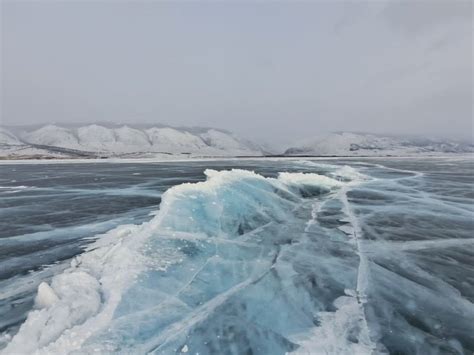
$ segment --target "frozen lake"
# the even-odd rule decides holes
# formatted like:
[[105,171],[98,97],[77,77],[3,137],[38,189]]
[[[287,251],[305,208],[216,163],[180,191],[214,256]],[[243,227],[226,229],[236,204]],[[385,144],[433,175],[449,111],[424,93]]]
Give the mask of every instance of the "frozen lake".
[[56,353],[213,354],[471,354],[474,350],[474,160],[466,158],[404,158],[334,160],[270,159],[154,163],[0,164],[0,354]]

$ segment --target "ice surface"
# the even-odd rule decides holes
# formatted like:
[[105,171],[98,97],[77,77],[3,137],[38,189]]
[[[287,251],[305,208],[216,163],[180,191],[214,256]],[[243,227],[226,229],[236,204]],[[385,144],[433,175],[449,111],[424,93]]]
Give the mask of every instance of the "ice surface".
[[149,221],[139,225],[122,225],[101,236],[63,272],[38,287],[35,308],[2,353],[106,353],[167,354],[171,353],[210,354],[216,353],[303,354],[435,353],[464,354],[474,348],[472,319],[474,318],[472,280],[468,277],[460,280],[460,275],[469,275],[472,252],[472,204],[462,178],[447,187],[443,174],[421,173],[405,168],[392,168],[368,163],[358,168],[311,162],[295,162],[299,172],[280,170],[268,177],[246,170],[205,170],[206,181],[176,185],[163,193],[160,208]]
[[[193,352],[196,346],[194,338],[189,337],[214,318],[219,317],[217,310],[245,306],[249,320],[262,312],[259,305],[252,302],[253,297],[261,298],[271,284],[291,283],[291,275],[296,276],[291,255],[307,252],[299,245],[305,241],[305,220],[294,215],[312,207],[301,197],[322,196],[345,184],[333,178],[316,174],[282,173],[276,178],[266,178],[253,172],[242,170],[220,171],[206,170],[207,181],[173,187],[163,195],[159,213],[150,221],[140,226],[123,226],[109,232],[89,247],[89,251],[75,259],[70,269],[54,278],[50,286],[41,283],[36,301],[38,310],[32,311],[4,353],[36,351],[40,353],[65,352],[82,349],[123,350],[132,346],[130,339],[141,339],[140,352],[159,351],[177,345],[185,335],[189,338],[188,348]],[[271,312],[255,324],[257,338],[245,340],[240,346],[249,347],[247,342],[264,347],[269,351],[293,350],[297,348],[297,335],[314,329],[313,318],[333,302],[314,306],[303,282],[301,290],[288,288],[288,295],[294,305],[283,314],[285,297],[274,303],[280,317]],[[302,237],[293,248],[291,242],[296,236],[288,233],[293,224]],[[294,314],[296,304],[308,310]],[[238,321],[236,331],[244,332],[243,323]],[[307,192],[315,188],[316,195]],[[105,339],[113,339],[112,345]]]

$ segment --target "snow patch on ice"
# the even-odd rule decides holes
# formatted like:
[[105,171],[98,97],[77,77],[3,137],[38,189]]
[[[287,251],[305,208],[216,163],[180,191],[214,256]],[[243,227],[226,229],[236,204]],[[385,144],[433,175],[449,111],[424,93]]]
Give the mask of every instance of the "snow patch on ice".
[[345,185],[341,182],[326,176],[310,173],[279,173],[278,179],[285,184],[289,186],[299,186],[303,185],[314,186],[321,186],[329,188],[340,187]]
[[301,346],[291,354],[298,354],[296,355],[329,354],[349,355],[358,354],[371,354],[375,349],[374,345],[371,341],[365,323],[365,319],[361,309],[355,297],[341,296],[335,300],[334,305],[337,309],[335,312],[321,312],[317,314],[320,322],[320,326],[314,328],[312,332],[308,334],[303,334],[295,337],[294,341]]

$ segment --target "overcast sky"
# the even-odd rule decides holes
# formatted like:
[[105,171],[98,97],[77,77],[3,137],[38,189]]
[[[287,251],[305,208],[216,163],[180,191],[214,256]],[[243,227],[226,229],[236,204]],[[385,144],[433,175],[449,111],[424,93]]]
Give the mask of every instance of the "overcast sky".
[[469,137],[473,128],[473,53],[473,11],[471,1],[305,1],[222,1],[218,2],[186,1],[163,2],[155,1],[25,1],[2,0],[2,79],[1,123],[7,125],[48,122],[158,122],[171,125],[210,126],[227,129],[249,138],[279,143],[290,142],[336,130],[352,130],[382,133],[407,133]]

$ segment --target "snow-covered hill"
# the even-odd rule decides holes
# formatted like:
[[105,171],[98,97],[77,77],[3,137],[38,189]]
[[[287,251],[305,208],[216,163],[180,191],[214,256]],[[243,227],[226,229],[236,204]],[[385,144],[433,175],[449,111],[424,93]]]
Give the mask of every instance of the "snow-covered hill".
[[[265,155],[264,149],[256,144],[239,138],[228,132],[210,128],[176,128],[161,126],[150,126],[92,124],[83,126],[67,127],[55,125],[49,125],[23,128],[7,127],[0,128],[0,159],[31,158],[86,158],[109,157],[129,158],[206,157],[258,156]],[[474,144],[470,143],[448,140],[380,135],[360,133],[339,132],[297,144],[285,151],[286,156],[306,155],[319,156],[405,156],[423,154],[462,153],[474,153]]]
[[0,128],[0,156],[7,157],[25,155],[29,148],[34,155],[41,154],[54,157],[58,154],[74,156],[103,157],[153,157],[165,155],[176,156],[204,157],[217,156],[258,156],[263,154],[261,149],[256,145],[238,138],[231,133],[214,129],[182,129],[167,127],[134,127],[126,125],[108,127],[104,125],[93,124],[79,127],[64,127],[56,125],[47,125],[28,129],[22,128]]
[[325,136],[297,144],[285,151],[285,155],[343,156],[402,156],[422,154],[453,153],[470,153],[474,152],[474,145],[470,142],[464,142],[442,139],[433,139],[414,137],[388,136],[371,134],[344,132],[332,133]]
[[0,127],[0,145],[16,145],[21,144],[21,143],[15,135],[9,131],[5,129]]

